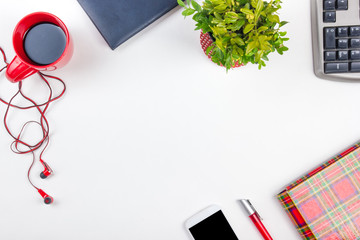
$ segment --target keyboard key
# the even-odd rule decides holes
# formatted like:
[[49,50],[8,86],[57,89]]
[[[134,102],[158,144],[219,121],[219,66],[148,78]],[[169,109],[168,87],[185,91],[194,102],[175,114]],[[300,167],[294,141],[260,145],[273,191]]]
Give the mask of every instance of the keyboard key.
[[350,27],[350,36],[360,36],[360,26],[356,26],[354,27]]
[[348,72],[349,64],[347,63],[325,63],[325,73],[337,73]]
[[351,60],[360,60],[360,51],[358,50],[353,50],[351,51],[350,52],[350,56]]
[[348,27],[338,27],[337,30],[337,36],[340,37],[348,37]]
[[335,49],[336,47],[335,30],[335,28],[324,28],[324,48],[327,49]]
[[336,22],[336,12],[332,11],[328,12],[324,12],[323,15],[323,20],[325,23],[332,22]]
[[353,72],[360,72],[360,62],[351,62],[350,65],[350,71]]
[[348,39],[338,39],[337,42],[337,47],[343,49],[344,49],[348,48],[349,44],[348,46]]
[[338,51],[337,54],[338,60],[348,60],[349,56],[348,55],[348,51]]
[[337,0],[337,10],[347,10],[348,8],[348,0]]
[[327,61],[335,61],[336,59],[336,52],[334,51],[326,51],[324,54],[324,60]]
[[351,39],[350,44],[350,48],[360,48],[360,39]]
[[334,0],[324,0],[324,6],[323,4],[324,10],[335,10],[336,1]]

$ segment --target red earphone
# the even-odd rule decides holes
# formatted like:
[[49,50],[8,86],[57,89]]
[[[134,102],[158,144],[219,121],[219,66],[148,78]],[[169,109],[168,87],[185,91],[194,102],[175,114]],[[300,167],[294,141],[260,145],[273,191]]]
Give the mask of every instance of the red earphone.
[[[47,177],[53,173],[52,169],[50,168],[48,164],[41,159],[40,158],[40,163],[44,166],[45,170],[40,173],[40,177],[43,179],[47,178]],[[41,189],[38,189],[38,191],[43,198],[45,204],[51,204],[53,202],[53,198],[47,194]]]
[[[52,197],[46,193],[44,191],[33,184],[30,178],[30,173],[35,162],[35,155],[33,151],[31,151],[31,152],[33,159],[31,164],[28,170],[27,176],[30,183],[38,192],[42,197],[44,199],[44,203],[46,204],[50,204],[54,201]],[[40,177],[44,179],[45,178],[46,178],[53,173],[52,169],[48,166],[48,164],[41,159],[41,157],[48,144],[48,139],[45,147],[42,151],[40,155],[40,161],[44,167],[46,169],[40,173]]]
[[42,189],[38,189],[39,194],[43,197],[45,205],[46,204],[51,204],[53,202],[53,198],[49,195],[45,193]]
[[[44,166],[45,170],[40,173],[40,177],[43,179],[47,178],[47,177],[53,173],[52,169],[50,168],[48,164],[41,159],[40,158],[40,163]],[[43,198],[45,204],[51,204],[53,202],[53,198],[47,194],[41,189],[38,189],[38,191]]]
[[45,168],[44,171],[41,172],[40,175],[41,178],[44,179],[46,178],[53,173],[52,169],[50,168],[48,164],[41,159],[40,158],[40,162],[44,167]]
[[[27,176],[30,183],[33,187],[37,190],[44,200],[45,204],[50,204],[53,202],[53,198],[41,189],[35,186],[32,182],[30,178],[30,172],[35,162],[35,156],[34,152],[40,148],[45,144],[41,151],[39,158],[40,163],[43,165],[44,169],[40,174],[41,179],[45,179],[54,172],[52,170],[47,163],[42,160],[42,156],[49,143],[49,124],[45,115],[50,103],[62,97],[66,89],[65,83],[59,78],[49,75],[38,72],[38,74],[42,80],[47,86],[49,91],[49,95],[47,101],[43,103],[37,103],[32,99],[23,93],[22,88],[22,81],[18,82],[18,90],[12,98],[8,102],[0,98],[0,102],[4,103],[7,106],[5,114],[4,119],[3,118],[5,128],[9,134],[13,139],[11,146],[11,150],[15,153],[20,154],[26,154],[31,153],[33,157],[33,161],[28,170]],[[23,124],[23,126],[18,134],[14,134],[8,126],[7,118],[10,108],[14,108],[20,110],[37,109],[40,115],[40,120],[36,121],[29,121]],[[24,141],[22,134],[29,124],[36,124],[40,126],[42,133],[42,138],[35,144],[30,144]],[[53,96],[53,90],[51,86],[49,80],[55,80],[62,84],[63,88],[58,95]],[[27,106],[22,106],[16,105],[12,103],[13,99],[18,96],[21,97],[31,104]],[[0,69],[0,72],[7,68],[9,64],[6,59],[6,56],[2,48],[0,46],[0,52],[2,53],[5,66]],[[24,147],[29,150],[24,150],[23,146]]]

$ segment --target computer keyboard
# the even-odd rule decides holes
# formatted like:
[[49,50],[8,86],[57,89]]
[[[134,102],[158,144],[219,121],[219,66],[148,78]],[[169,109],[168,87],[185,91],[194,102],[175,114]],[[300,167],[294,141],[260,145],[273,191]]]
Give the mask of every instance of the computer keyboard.
[[312,34],[313,56],[314,72],[319,78],[335,80],[346,80],[353,81],[360,80],[360,0],[311,0],[311,14]]

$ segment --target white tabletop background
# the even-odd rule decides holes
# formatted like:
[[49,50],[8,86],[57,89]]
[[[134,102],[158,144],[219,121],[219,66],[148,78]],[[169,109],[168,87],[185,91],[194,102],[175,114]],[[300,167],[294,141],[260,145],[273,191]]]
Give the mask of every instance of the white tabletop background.
[[[212,204],[220,205],[240,240],[259,240],[261,236],[235,200],[248,197],[263,217],[263,222],[275,240],[301,239],[275,196],[287,184],[357,141],[360,137],[360,83],[345,83],[317,79],[313,73],[310,22],[310,1],[284,1],[279,17],[291,23],[284,27],[291,39],[287,44],[290,50],[281,56],[276,53],[271,54],[267,67],[260,71],[252,65],[229,71],[212,63],[203,53],[199,44],[199,32],[193,31],[195,23],[191,18],[184,19],[179,6],[112,52],[76,0],[51,1],[47,0],[1,0],[0,33],[0,46],[4,48],[9,59],[13,59],[12,32],[17,22],[25,15],[37,11],[48,11],[60,17],[69,28],[75,47],[73,57],[69,65],[51,74],[61,77],[67,83],[67,91],[64,97],[52,105],[47,115],[51,126],[51,143],[43,158],[54,170],[54,175],[44,181],[37,176],[43,168],[38,161],[32,172],[32,178],[35,184],[54,197],[54,204],[46,206],[39,194],[28,183],[26,174],[31,161],[31,155],[15,155],[9,148],[12,140],[0,124],[0,187],[0,239],[9,240],[27,239],[31,240],[60,239],[189,240],[183,222],[195,213]],[[24,80],[24,91],[40,101],[46,97],[46,93],[37,76]],[[31,112],[11,112],[8,125],[16,132],[24,119],[38,116]],[[17,85],[9,82],[1,72],[0,79],[0,96],[7,99],[16,91]],[[0,105],[1,117],[5,111],[5,105]]]

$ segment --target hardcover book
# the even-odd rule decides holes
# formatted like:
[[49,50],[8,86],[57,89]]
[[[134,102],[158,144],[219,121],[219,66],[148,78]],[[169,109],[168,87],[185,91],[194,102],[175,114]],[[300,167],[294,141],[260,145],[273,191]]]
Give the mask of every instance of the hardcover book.
[[177,5],[177,0],[157,0],[153,1],[147,0],[78,0],[79,3],[95,25],[110,47],[113,50],[121,44],[130,38],[153,22],[169,11]]
[[278,198],[288,214],[303,239],[342,240],[353,240],[360,239],[360,142],[315,169],[285,188],[278,196]]

